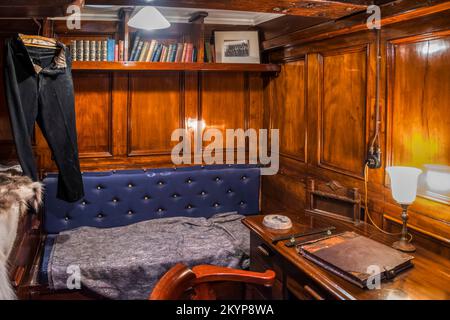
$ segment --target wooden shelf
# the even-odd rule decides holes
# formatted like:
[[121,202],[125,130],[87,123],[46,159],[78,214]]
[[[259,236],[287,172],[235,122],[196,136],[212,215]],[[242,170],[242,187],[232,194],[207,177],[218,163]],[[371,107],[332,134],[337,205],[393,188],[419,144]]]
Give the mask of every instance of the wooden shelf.
[[280,72],[280,66],[275,64],[246,64],[224,63],[179,63],[157,62],[136,62],[132,61],[126,62],[100,62],[78,61],[74,61],[72,65],[72,70],[111,71],[216,71],[223,72],[230,71],[253,72]]

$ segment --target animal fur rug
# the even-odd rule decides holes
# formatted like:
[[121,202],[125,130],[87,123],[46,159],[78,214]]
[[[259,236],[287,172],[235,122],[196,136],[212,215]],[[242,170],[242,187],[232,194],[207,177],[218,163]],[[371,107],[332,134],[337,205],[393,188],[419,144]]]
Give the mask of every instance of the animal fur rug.
[[37,210],[42,200],[42,185],[38,182],[34,182],[28,177],[19,175],[13,171],[7,172],[0,172],[0,300],[11,300],[17,298],[11,286],[8,274],[8,267],[7,265],[8,257],[11,251],[16,237],[18,225],[20,218],[30,206]]

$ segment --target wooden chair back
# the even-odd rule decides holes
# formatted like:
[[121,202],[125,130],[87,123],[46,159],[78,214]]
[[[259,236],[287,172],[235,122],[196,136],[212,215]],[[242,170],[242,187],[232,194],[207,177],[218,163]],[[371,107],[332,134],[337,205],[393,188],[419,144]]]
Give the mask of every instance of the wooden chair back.
[[159,280],[149,298],[151,300],[177,300],[181,299],[204,300],[215,300],[217,295],[213,288],[212,283],[227,281],[261,285],[266,286],[272,286],[275,278],[275,274],[271,269],[263,273],[234,269],[209,265],[202,265],[196,266],[191,269],[185,265],[180,263],[173,267]]

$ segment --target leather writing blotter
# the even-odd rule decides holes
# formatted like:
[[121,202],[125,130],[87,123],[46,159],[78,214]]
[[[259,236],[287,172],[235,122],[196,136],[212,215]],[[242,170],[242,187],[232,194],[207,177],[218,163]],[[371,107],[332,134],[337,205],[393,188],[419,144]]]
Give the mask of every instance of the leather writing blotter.
[[415,257],[403,253],[373,240],[357,234],[353,232],[344,232],[344,233],[308,244],[302,246],[298,248],[300,254],[311,260],[330,271],[355,284],[363,288],[367,286],[368,280],[372,280],[374,276],[380,275],[382,280],[386,278],[393,278],[400,272],[405,269],[412,266],[411,260]]

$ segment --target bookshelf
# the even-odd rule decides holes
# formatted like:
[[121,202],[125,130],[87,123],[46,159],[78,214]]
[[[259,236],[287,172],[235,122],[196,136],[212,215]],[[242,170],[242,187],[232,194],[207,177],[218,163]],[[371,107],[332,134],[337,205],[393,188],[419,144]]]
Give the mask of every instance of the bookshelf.
[[280,72],[280,66],[276,64],[247,64],[225,63],[202,63],[196,62],[188,63],[166,62],[137,62],[133,61],[123,62],[105,62],[83,61],[74,61],[72,67],[73,70],[80,70],[93,71],[97,70],[102,71],[206,71],[227,72],[225,71],[236,72]]
[[[175,28],[166,34],[165,31],[156,34],[154,39],[165,41],[169,43],[190,42],[194,44],[198,49],[197,56],[197,62],[154,62],[132,61],[73,61],[72,70],[77,71],[91,71],[89,72],[102,71],[124,72],[131,71],[187,71],[210,72],[243,72],[276,73],[280,72],[280,66],[275,64],[220,63],[203,62],[205,55],[205,42],[211,31],[207,31],[203,19],[207,16],[200,12],[195,14],[191,17],[189,25],[181,29]],[[111,34],[103,35],[101,31],[95,32],[96,28],[90,31],[86,34],[61,34],[60,40],[69,44],[72,40],[88,39],[97,40],[115,39],[116,41],[123,40],[125,50],[130,56],[132,49],[131,39],[135,39],[136,30],[131,29],[127,25],[130,15],[130,10],[124,10],[120,16],[121,18],[116,31]],[[147,41],[152,38],[147,33],[147,37],[142,37]],[[113,29],[108,31],[110,34]]]

